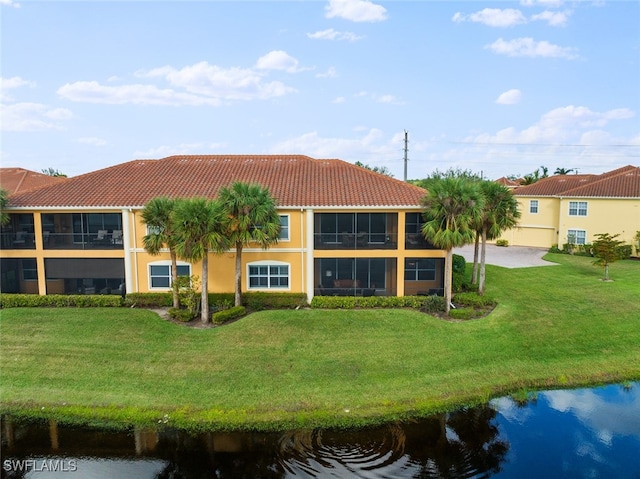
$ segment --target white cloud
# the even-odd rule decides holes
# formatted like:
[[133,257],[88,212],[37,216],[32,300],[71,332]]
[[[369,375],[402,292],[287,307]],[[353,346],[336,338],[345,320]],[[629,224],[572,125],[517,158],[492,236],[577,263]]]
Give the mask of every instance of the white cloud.
[[335,78],[338,76],[335,67],[331,66],[325,73],[318,73],[317,72],[316,77],[321,78]]
[[16,8],[20,8],[21,6],[21,4],[13,1],[11,0],[0,0],[0,5],[13,7]]
[[[204,61],[179,69],[169,66],[154,69],[147,72],[136,72],[138,77],[161,77],[167,80],[171,85],[185,89],[189,92],[204,96],[210,99],[225,100],[243,100],[266,99],[285,95],[296,91],[278,81],[268,82],[264,80],[264,74],[251,69],[234,67],[225,69]],[[270,62],[264,59],[265,67]],[[275,57],[271,57],[271,62],[275,62]]]
[[457,23],[468,21],[481,23],[491,27],[509,27],[528,22],[520,10],[512,9],[500,9],[486,8],[478,12],[466,15],[458,12],[453,16],[452,20]]
[[14,89],[26,86],[31,87],[36,87],[36,83],[32,81],[25,80],[20,77],[15,76],[15,77],[6,78],[0,77],[0,100],[5,101],[11,101],[12,99],[7,92]]
[[72,83],[68,83],[59,88],[57,92],[60,96],[70,101],[103,104],[122,104],[155,105],[174,106],[187,105],[194,106],[207,105],[216,106],[220,104],[220,100],[216,98],[206,97],[185,93],[180,93],[170,89],[160,89],[153,85],[134,84],[118,86],[108,86],[102,85],[95,81],[80,81]]
[[374,166],[371,158],[378,158],[379,166],[384,166],[385,161],[399,158],[399,147],[392,141],[386,141],[383,132],[375,127],[362,132],[361,137],[353,138],[329,138],[321,137],[316,130],[278,143],[272,146],[270,152],[274,154],[283,153],[289,153],[293,151],[303,151],[310,156],[317,158],[340,158],[350,161],[363,161]]
[[594,134],[592,130],[599,130],[615,120],[624,120],[632,118],[636,115],[632,110],[624,108],[611,110],[603,112],[595,112],[586,107],[570,105],[554,109],[542,115],[539,121],[528,127],[519,131],[513,127],[504,128],[493,134],[480,134],[466,140],[475,143],[545,144],[550,145],[568,142],[579,144],[580,138]]
[[133,158],[161,158],[174,155],[201,154],[205,154],[208,152],[217,152],[226,147],[226,143],[212,143],[198,142],[196,143],[185,143],[177,145],[164,145],[144,150],[136,150],[133,154]]
[[364,38],[366,37],[347,31],[341,32],[331,28],[325,30],[319,31],[312,33],[307,33],[307,37],[312,39],[327,40],[344,40],[353,42]]
[[337,17],[356,22],[377,22],[387,20],[387,11],[383,6],[375,4],[367,0],[329,0],[329,4],[325,8],[327,18],[333,18]]
[[557,7],[561,6],[564,2],[564,0],[521,0],[521,4],[528,7],[535,6],[539,5],[547,7]]
[[522,95],[521,91],[517,89],[511,89],[504,92],[496,99],[496,103],[506,105],[511,105],[519,103],[521,99]]
[[298,60],[281,50],[274,50],[259,58],[256,64],[256,68],[263,70],[282,70],[292,74],[303,70],[298,65]]
[[51,108],[42,104],[25,102],[13,104],[3,106],[0,112],[1,118],[0,123],[3,131],[37,131],[58,129],[62,129],[61,120],[67,120],[72,118],[73,114],[69,110],[61,108]]
[[568,47],[561,47],[550,43],[546,41],[536,41],[529,37],[524,38],[519,38],[508,41],[500,38],[493,43],[484,47],[491,50],[495,53],[515,57],[531,57],[560,58],[573,59],[577,58],[577,54],[574,48]]
[[[66,84],[58,89],[58,94],[71,101],[107,104],[123,104],[181,106],[219,106],[225,101],[267,99],[281,96],[297,91],[278,81],[265,81],[265,74],[251,69],[234,67],[225,69],[204,61],[178,69],[169,65],[149,70],[136,72],[135,76],[139,78],[163,79],[175,88],[162,88],[153,84],[103,85],[96,81],[80,81]],[[261,68],[282,69],[299,71],[297,61],[283,52],[271,52],[257,61]]]
[[532,15],[530,20],[538,20],[545,21],[551,26],[565,26],[571,13],[570,11],[556,12],[547,10],[539,14]]
[[91,145],[96,146],[103,146],[107,144],[107,141],[101,138],[93,137],[81,137],[83,138],[79,138],[75,141],[78,143]]

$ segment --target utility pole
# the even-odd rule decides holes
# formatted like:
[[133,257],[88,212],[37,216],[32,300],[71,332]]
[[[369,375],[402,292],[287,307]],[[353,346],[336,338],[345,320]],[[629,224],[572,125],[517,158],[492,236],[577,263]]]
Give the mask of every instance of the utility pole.
[[408,153],[408,131],[404,129],[404,180],[406,183],[407,179],[407,173]]

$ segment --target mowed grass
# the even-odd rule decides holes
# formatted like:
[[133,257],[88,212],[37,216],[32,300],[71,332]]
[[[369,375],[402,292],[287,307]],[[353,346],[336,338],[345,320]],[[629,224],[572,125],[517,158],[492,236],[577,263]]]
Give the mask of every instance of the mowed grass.
[[493,396],[526,389],[560,387],[640,379],[640,261],[620,261],[611,266],[612,283],[600,282],[601,273],[588,258],[547,254],[558,266],[516,269],[487,266],[487,293],[496,297],[500,305],[486,318],[464,322],[449,322],[410,310],[311,310],[258,312],[220,328],[195,329],[161,320],[154,312],[132,309],[5,309],[0,318],[1,401],[4,412],[49,416],[78,421],[100,420],[128,423],[168,422],[179,427],[217,429],[267,429],[297,426],[347,426],[425,414],[483,401]]

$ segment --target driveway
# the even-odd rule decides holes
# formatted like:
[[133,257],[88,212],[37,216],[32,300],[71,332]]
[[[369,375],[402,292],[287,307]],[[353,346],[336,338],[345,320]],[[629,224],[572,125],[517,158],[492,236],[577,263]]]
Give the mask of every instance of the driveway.
[[[519,246],[498,247],[492,244],[486,244],[486,263],[507,268],[515,268],[556,265],[556,263],[545,261],[541,258],[547,253],[548,248],[539,248]],[[472,244],[459,248],[455,248],[453,252],[464,257],[468,263],[473,263],[474,245]]]

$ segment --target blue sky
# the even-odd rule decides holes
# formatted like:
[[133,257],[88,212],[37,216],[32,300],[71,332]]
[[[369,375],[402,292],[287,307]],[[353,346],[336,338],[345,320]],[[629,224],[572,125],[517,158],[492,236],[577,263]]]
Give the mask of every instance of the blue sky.
[[164,157],[174,154],[302,154],[318,158],[335,158],[387,168],[396,178],[403,179],[404,131],[409,131],[408,178],[422,178],[437,169],[459,168],[481,173],[488,178],[529,173],[540,167],[577,169],[581,173],[601,173],[627,164],[640,165],[640,2],[539,0],[505,1],[380,1],[346,0],[309,1],[79,2],[0,0],[1,34],[2,167],[17,166],[38,171],[50,167],[72,176],[135,159]]

